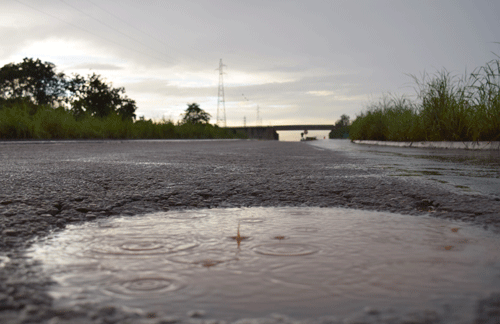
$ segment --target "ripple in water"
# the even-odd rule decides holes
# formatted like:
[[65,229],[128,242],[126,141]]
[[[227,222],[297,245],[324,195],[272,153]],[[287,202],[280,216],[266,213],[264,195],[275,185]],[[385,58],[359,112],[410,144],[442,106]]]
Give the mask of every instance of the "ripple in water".
[[318,228],[305,226],[300,226],[302,227],[298,227],[292,228],[295,230],[299,232],[308,233],[315,233],[319,231],[319,229]]
[[118,281],[105,288],[106,291],[115,294],[127,296],[132,295],[142,295],[146,294],[149,296],[152,294],[162,294],[167,292],[176,291],[184,287],[184,285],[175,280],[170,278],[156,277],[146,277],[144,278],[139,278],[128,280]]
[[166,279],[160,278],[141,278],[143,279],[138,279],[126,282],[123,285],[127,290],[132,291],[147,291],[160,290],[164,291],[167,288],[172,287],[171,281]]
[[240,219],[240,222],[243,223],[251,224],[258,223],[263,223],[264,221],[264,219],[260,218],[244,218]]
[[218,265],[222,263],[238,260],[237,254],[232,251],[229,251],[221,249],[208,249],[200,251],[194,251],[191,253],[180,253],[168,258],[169,260],[174,262],[187,264],[198,265],[205,267],[210,267]]
[[163,248],[163,247],[164,246],[159,243],[155,242],[147,242],[141,241],[143,242],[131,242],[125,243],[120,246],[120,248],[127,251],[131,251],[135,252],[140,251],[148,251],[155,250]]
[[[465,314],[472,314],[475,300],[500,290],[500,260],[499,237],[480,228],[445,220],[375,212],[328,208],[245,208],[241,209],[215,209],[159,213],[134,217],[116,217],[109,220],[69,226],[64,230],[33,245],[29,255],[42,263],[44,269],[58,284],[50,287],[57,306],[68,307],[97,301],[104,306],[120,305],[158,314],[168,314],[182,317],[190,310],[205,307],[208,316],[229,320],[245,317],[260,317],[277,312],[295,317],[346,316],[367,306],[435,309],[444,302]],[[0,268],[6,260],[0,256]]]
[[195,248],[198,244],[194,242],[180,242],[158,241],[151,241],[146,240],[142,241],[132,241],[118,242],[114,241],[110,242],[105,241],[101,242],[93,242],[89,250],[89,254],[118,255],[131,255],[129,256],[138,255],[157,255],[174,253]]
[[296,244],[290,243],[276,243],[270,244],[256,246],[254,249],[257,253],[265,255],[276,256],[300,256],[309,255],[318,252],[318,249],[311,246],[305,244],[295,243]]

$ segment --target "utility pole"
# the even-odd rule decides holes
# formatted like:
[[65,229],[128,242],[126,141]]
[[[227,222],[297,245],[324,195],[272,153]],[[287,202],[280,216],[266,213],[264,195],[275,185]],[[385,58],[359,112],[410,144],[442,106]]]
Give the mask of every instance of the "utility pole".
[[[257,105],[256,112],[256,126],[262,126],[262,121],[260,117],[259,111],[260,109],[259,105]],[[247,98],[246,98],[244,94],[242,94],[243,98],[247,101],[249,102],[251,101]]]
[[[218,91],[217,112],[217,123],[220,127],[219,121],[223,121],[224,125],[224,127],[227,127],[226,121],[225,102],[224,90],[223,79],[223,66],[222,59],[220,59],[219,68],[215,70],[219,70],[219,82]],[[221,113],[224,117],[220,116],[220,106],[222,102],[222,111]]]
[[246,127],[246,116],[244,116],[243,119],[243,126]]
[[259,113],[260,108],[258,104],[257,106],[257,111],[256,122],[256,126],[262,126],[262,122],[260,118]]

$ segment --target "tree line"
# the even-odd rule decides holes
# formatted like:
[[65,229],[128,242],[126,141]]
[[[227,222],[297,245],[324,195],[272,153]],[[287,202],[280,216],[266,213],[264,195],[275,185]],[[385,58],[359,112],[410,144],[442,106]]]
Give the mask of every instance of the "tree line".
[[195,103],[189,104],[177,125],[170,120],[163,119],[159,121],[146,120],[142,117],[137,120],[135,112],[137,108],[135,101],[126,96],[124,88],[115,88],[99,75],[94,73],[86,77],[78,75],[68,76],[63,73],[56,73],[54,64],[36,59],[26,58],[21,62],[8,64],[0,68],[0,139],[14,140],[39,139],[188,139],[246,138],[245,134],[209,124],[210,116]]
[[102,118],[114,114],[119,116],[124,120],[131,120],[135,118],[136,102],[126,96],[124,88],[114,88],[99,75],[94,73],[85,77],[76,74],[71,77],[61,73],[57,73],[54,64],[49,62],[43,62],[39,59],[25,58],[19,63],[9,63],[0,68],[0,104],[5,105],[27,102],[37,106],[46,105],[67,107],[77,120],[89,116]]

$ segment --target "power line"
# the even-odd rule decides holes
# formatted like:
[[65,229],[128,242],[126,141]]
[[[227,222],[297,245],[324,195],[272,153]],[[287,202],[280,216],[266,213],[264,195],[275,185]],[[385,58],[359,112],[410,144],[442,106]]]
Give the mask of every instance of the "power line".
[[[256,112],[256,126],[262,126],[262,118],[260,118],[260,108],[258,104],[257,103]],[[243,94],[242,93],[243,98],[247,101],[250,102],[250,100]]]
[[259,112],[260,108],[258,104],[257,106],[256,113],[256,126],[262,126],[262,119],[260,117]]
[[[167,54],[161,52],[154,48],[128,35],[116,28],[107,23],[104,22],[96,18],[91,15],[86,13],[80,9],[70,4],[63,0],[60,0],[61,2],[77,11],[99,23],[118,33],[142,45],[162,55],[162,56]],[[178,60],[172,57],[169,57],[175,61],[179,61]]]
[[[31,9],[62,22],[68,25],[83,31],[91,35],[110,43],[116,44],[120,47],[130,51],[135,52],[140,54],[168,64],[171,64],[175,62],[180,62],[180,60],[166,54],[144,43],[116,28],[111,25],[100,20],[63,0],[60,0],[61,2],[82,14],[89,17],[110,29],[144,46],[161,55],[162,57],[166,56],[171,60],[166,60],[150,54],[149,52],[144,52],[134,48],[128,47],[116,41],[101,36],[75,24],[64,20],[56,16],[25,3],[18,0],[15,1]],[[122,18],[98,5],[94,1],[86,0],[101,10],[143,34],[160,43],[168,48],[168,44],[161,40],[135,27]],[[182,53],[177,50],[170,48],[169,50],[183,55],[183,57],[189,57],[196,61],[203,63],[207,63],[208,61],[199,57],[195,57],[185,53]],[[198,50],[192,47],[186,46],[197,52]]]
[[[135,30],[148,37],[154,40],[167,47],[169,47],[169,44],[158,38],[153,36],[150,34],[138,28],[131,24],[126,20],[99,5],[93,1],[89,0],[86,0],[90,3],[101,10],[130,27]],[[174,49],[170,48],[170,50],[172,50],[178,53],[191,58],[197,61],[204,63],[209,63],[209,61],[208,60],[200,59],[185,53],[181,53],[178,51]],[[192,47],[188,46],[191,49],[197,51],[197,50]],[[159,29],[153,25],[149,24],[156,29]]]
[[98,8],[112,16],[121,21],[127,25],[140,32],[146,35],[147,36],[152,38],[160,42],[162,42],[141,30],[132,25],[127,21],[111,12],[98,5],[94,2],[90,0],[86,0]]
[[157,57],[151,55],[145,52],[140,51],[123,45],[115,41],[106,38],[92,32],[86,29],[72,23],[66,21],[56,16],[29,5],[18,0],[13,0],[31,9],[41,13],[62,22],[68,25],[81,30],[98,38],[106,41],[107,42],[115,44],[130,51],[132,51],[152,58],[156,60],[171,64],[172,62],[167,61]]
[[[184,57],[188,57],[194,60],[204,64],[211,63],[209,60],[198,57],[193,56],[188,53],[183,53],[177,50],[172,48],[169,44],[162,40],[138,28],[131,24],[126,20],[97,4],[94,1],[88,0],[87,1],[96,7],[117,19],[128,26],[152,39],[165,46],[169,51],[173,51],[180,54]],[[186,44],[182,45],[189,49],[201,53],[202,55],[206,55],[206,53],[202,52],[191,46]],[[148,24],[157,30],[158,28],[150,23]],[[124,5],[122,2],[120,5]]]
[[[161,55],[169,57],[172,61],[168,61],[157,57],[146,52],[125,46],[118,42],[101,36],[75,24],[64,20],[54,15],[18,0],[15,1],[27,7],[75,28],[83,31],[97,38],[116,45],[127,50],[170,64],[174,61],[179,62],[179,60],[167,55],[143,42],[142,42],[118,29],[110,24],[103,21],[87,13],[64,0],[59,0],[64,4],[69,7],[112,30]],[[217,123],[224,121],[225,128],[227,126],[225,106],[225,98],[223,80],[223,66],[221,58],[219,68],[219,83],[217,111]],[[120,17],[96,4],[96,3],[90,0],[86,0],[96,7],[150,38],[168,47],[166,43],[135,27]],[[206,61],[189,55],[183,54],[184,56],[188,56],[199,62]]]

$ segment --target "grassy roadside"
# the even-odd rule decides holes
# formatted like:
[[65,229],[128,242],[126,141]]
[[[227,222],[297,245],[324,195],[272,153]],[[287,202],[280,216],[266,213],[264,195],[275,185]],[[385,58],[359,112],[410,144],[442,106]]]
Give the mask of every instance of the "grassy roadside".
[[104,118],[86,116],[80,119],[76,120],[71,112],[61,107],[57,108],[44,105],[35,105],[25,102],[19,102],[12,104],[0,104],[0,139],[6,140],[11,139],[214,139],[245,138],[245,134],[235,134],[231,131],[208,124],[180,124],[176,125],[170,121],[164,120],[157,122],[149,120],[123,120],[119,115],[110,115]]
[[421,78],[412,77],[416,85],[417,100],[413,101],[403,96],[396,96],[386,95],[378,102],[370,104],[367,110],[359,115],[352,124],[349,133],[351,140],[411,141],[500,141],[500,60],[496,59],[477,69],[472,74],[461,77],[455,76],[444,70],[433,75],[423,74]]

